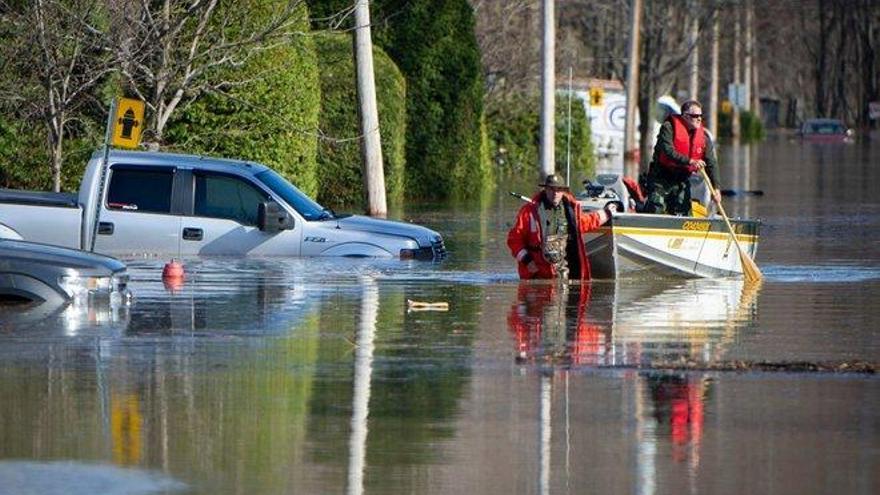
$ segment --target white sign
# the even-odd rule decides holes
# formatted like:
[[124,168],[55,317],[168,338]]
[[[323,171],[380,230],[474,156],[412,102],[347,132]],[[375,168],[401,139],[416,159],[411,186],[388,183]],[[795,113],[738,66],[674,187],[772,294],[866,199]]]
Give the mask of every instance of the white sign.
[[745,84],[738,84],[730,83],[728,86],[728,100],[739,108],[744,108],[746,103],[746,89]]

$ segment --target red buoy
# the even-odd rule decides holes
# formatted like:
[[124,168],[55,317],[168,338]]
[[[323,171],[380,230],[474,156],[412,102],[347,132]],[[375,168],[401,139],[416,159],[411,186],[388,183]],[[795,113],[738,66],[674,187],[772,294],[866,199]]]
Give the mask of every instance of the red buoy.
[[178,261],[173,258],[170,262],[166,263],[163,269],[162,276],[165,287],[173,291],[180,289],[182,287],[185,277],[185,273],[183,265]]

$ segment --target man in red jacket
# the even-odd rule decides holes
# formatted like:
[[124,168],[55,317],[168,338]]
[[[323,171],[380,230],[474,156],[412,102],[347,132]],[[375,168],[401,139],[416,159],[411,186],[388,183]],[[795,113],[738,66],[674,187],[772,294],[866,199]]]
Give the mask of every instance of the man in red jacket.
[[[648,213],[662,213],[687,216],[691,215],[691,195],[689,177],[703,167],[717,191],[717,163],[712,136],[702,126],[703,113],[700,103],[692,99],[682,104],[682,115],[669,115],[659,131],[652,161],[648,172],[646,192],[647,199],[643,212]],[[720,195],[716,190],[715,201],[720,203]]]
[[573,196],[563,181],[555,174],[546,176],[542,190],[520,209],[515,222],[508,234],[507,243],[518,264],[518,271],[521,279],[552,279],[585,281],[590,279],[590,268],[582,236],[586,232],[597,229],[609,219],[613,209],[584,213],[579,202]]

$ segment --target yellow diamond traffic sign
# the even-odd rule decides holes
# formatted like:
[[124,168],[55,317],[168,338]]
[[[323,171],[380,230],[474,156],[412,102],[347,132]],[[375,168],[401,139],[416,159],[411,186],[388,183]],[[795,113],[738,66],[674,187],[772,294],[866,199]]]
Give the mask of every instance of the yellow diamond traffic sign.
[[114,118],[111,124],[113,128],[111,145],[126,148],[134,148],[138,147],[140,139],[141,131],[144,125],[144,101],[127,98],[119,98],[116,106],[116,110]]
[[589,89],[590,101],[590,106],[602,106],[604,103],[604,93],[603,88],[599,87],[592,87]]

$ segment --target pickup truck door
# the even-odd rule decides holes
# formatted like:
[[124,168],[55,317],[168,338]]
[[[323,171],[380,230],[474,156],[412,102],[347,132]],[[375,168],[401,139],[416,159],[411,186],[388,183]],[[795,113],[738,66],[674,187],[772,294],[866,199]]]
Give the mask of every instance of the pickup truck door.
[[95,251],[112,255],[149,254],[166,254],[177,255],[179,246],[180,214],[175,211],[173,197],[180,194],[179,178],[176,167],[166,166],[128,166],[121,164],[111,165],[106,201],[101,203],[101,211],[95,243]]
[[191,214],[182,218],[180,247],[182,255],[238,255],[295,256],[300,254],[302,222],[298,217],[294,217],[294,229],[272,233],[266,233],[258,229],[258,211],[260,203],[272,199],[267,191],[255,183],[240,176],[210,171],[195,170],[185,172],[189,179],[184,180],[192,185],[186,189],[191,192],[191,199],[185,201],[191,208]]

